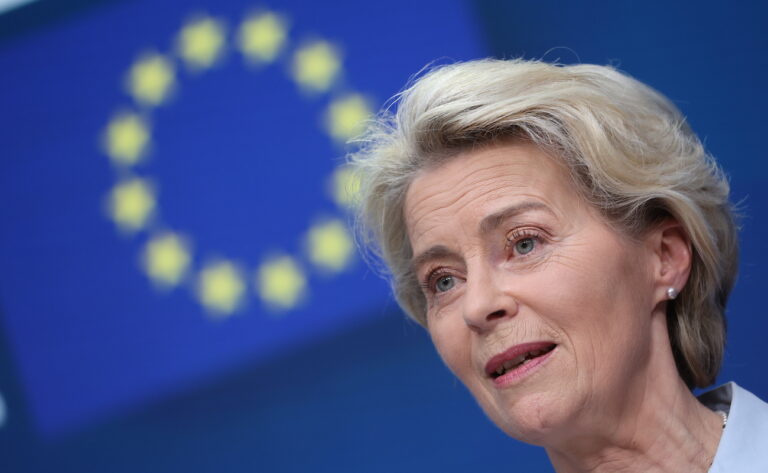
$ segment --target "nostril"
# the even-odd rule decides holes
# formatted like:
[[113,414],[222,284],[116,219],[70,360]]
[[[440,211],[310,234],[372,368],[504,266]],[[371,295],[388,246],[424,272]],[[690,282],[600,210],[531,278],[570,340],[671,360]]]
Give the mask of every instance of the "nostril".
[[505,317],[506,316],[506,312],[503,308],[493,312],[487,315],[486,318],[489,321]]

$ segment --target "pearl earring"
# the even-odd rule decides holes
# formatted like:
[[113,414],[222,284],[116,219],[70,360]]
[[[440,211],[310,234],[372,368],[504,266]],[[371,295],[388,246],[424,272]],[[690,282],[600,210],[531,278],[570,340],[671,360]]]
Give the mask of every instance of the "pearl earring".
[[667,289],[667,295],[670,300],[674,300],[678,295],[679,294],[677,290],[673,287],[671,287]]

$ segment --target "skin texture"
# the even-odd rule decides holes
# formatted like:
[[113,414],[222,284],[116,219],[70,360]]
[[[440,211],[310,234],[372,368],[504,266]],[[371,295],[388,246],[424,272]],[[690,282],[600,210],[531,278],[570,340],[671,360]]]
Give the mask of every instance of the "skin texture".
[[[404,212],[414,256],[413,265],[427,300],[427,328],[443,361],[469,389],[492,421],[512,437],[545,447],[557,471],[707,471],[722,432],[720,417],[699,403],[688,390],[676,371],[667,331],[665,313],[668,287],[683,290],[690,270],[691,254],[689,239],[678,223],[671,218],[634,241],[613,229],[577,193],[565,171],[555,160],[529,143],[504,143],[467,151],[434,168],[423,170],[409,186]],[[518,344],[542,341],[556,343],[556,348],[544,363],[514,382],[499,386],[484,372],[489,359]]]

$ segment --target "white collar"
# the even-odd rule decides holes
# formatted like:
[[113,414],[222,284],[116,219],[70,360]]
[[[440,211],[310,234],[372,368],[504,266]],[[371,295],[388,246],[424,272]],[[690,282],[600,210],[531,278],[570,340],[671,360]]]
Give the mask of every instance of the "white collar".
[[723,433],[709,473],[729,473],[768,472],[768,405],[751,393],[734,383],[730,382],[699,396],[699,400],[712,410],[721,410],[728,413],[728,421]]

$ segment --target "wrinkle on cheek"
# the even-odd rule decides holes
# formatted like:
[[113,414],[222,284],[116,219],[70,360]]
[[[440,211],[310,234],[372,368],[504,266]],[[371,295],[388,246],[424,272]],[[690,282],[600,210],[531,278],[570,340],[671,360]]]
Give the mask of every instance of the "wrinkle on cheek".
[[431,298],[427,297],[428,311],[429,309],[428,317],[436,323],[450,316],[453,306],[454,300],[449,301],[446,303],[442,303],[438,301],[433,297]]
[[595,398],[596,393],[600,392],[602,386],[600,380],[594,376],[596,367],[594,363],[599,350],[595,345],[595,340],[590,337],[588,349],[583,351],[583,355],[579,353],[579,349],[574,351],[574,360],[576,367],[576,376],[577,382],[582,385],[578,387],[584,395],[579,406],[581,411],[589,412],[595,405],[599,405],[599,400]]
[[479,357],[483,359],[489,358],[498,354],[509,348],[510,340],[520,341],[519,342],[549,339],[561,344],[563,339],[559,331],[545,322],[543,325],[541,320],[531,321],[531,319],[521,315],[520,318],[500,327],[483,342],[484,348],[488,352]]
[[[446,337],[444,333],[436,336],[432,333],[432,339],[433,345],[444,364],[453,374],[458,379],[467,387],[471,387],[471,384],[466,377],[471,374],[462,372],[462,368],[467,368],[472,366],[471,361],[471,351],[469,348],[469,340],[458,339],[455,337]],[[464,344],[465,350],[456,350],[455,347],[461,344]]]
[[559,243],[556,250],[553,255],[553,259],[559,264],[567,268],[581,272],[583,272],[586,264],[590,264],[591,260],[594,260],[595,251],[599,251],[598,242],[589,238],[574,238],[565,239]]
[[567,253],[556,252],[549,257],[546,262],[547,264],[547,269],[554,271],[555,270],[564,268],[575,273],[577,273],[583,270],[583,263],[582,259],[573,256]]

